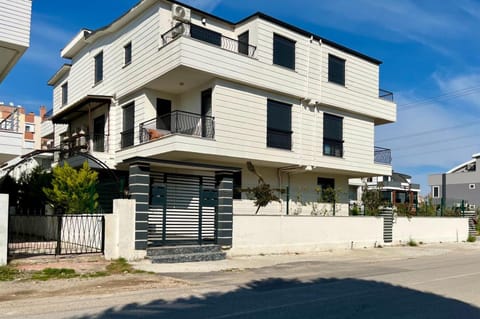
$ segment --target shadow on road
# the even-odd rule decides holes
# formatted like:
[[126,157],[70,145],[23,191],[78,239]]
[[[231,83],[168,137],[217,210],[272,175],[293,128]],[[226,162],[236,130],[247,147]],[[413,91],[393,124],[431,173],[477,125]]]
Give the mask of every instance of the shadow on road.
[[323,318],[420,318],[424,319],[459,318],[465,319],[474,318],[480,318],[480,309],[463,302],[433,294],[380,282],[352,279],[321,279],[305,282],[294,280],[272,278],[259,281],[254,281],[236,290],[224,293],[213,293],[198,297],[183,298],[168,302],[160,299],[146,304],[128,304],[119,309],[111,308],[95,316],[82,318],[166,318],[170,319],[185,318],[206,318],[210,319],[231,318]]

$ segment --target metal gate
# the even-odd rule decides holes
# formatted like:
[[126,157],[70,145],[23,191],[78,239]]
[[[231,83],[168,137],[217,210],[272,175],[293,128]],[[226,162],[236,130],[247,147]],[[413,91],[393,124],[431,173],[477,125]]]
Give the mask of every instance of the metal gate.
[[72,254],[103,253],[104,249],[104,215],[78,214],[70,214],[68,215],[10,215],[8,229],[8,254],[10,258],[38,255],[61,255]]
[[216,243],[216,209],[218,201],[218,194],[215,188],[215,178],[202,176],[155,173],[151,173],[152,180],[148,224],[148,241],[150,246],[167,245],[182,245]]

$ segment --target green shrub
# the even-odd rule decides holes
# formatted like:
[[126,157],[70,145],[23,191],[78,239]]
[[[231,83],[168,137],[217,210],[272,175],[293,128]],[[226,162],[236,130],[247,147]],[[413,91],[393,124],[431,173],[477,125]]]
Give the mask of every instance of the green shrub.
[[467,242],[475,242],[476,240],[476,236],[473,236],[469,235],[467,239]]
[[415,247],[418,246],[418,243],[414,240],[410,238],[410,239],[407,243],[407,245],[411,247]]

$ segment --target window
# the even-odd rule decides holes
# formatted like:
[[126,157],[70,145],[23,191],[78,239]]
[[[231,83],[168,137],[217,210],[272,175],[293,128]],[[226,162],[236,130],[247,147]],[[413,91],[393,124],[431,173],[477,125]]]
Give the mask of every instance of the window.
[[199,40],[213,44],[219,46],[221,46],[221,41],[222,35],[219,33],[199,26],[192,24],[190,26],[190,33],[191,37]]
[[286,149],[291,150],[291,137],[292,133],[291,128],[291,109],[292,105],[268,99],[267,104],[267,146],[277,148]]
[[328,66],[328,81],[331,82],[345,86],[345,60],[340,58],[333,55],[329,55]]
[[273,64],[283,66],[295,70],[295,41],[286,38],[276,34],[274,34],[273,45]]
[[323,143],[323,154],[325,155],[339,157],[343,157],[343,118],[330,114],[324,113]]
[[238,52],[242,54],[249,55],[249,32],[247,31],[238,36]]
[[242,198],[242,194],[241,190],[242,186],[242,176],[241,171],[237,172],[234,172],[233,175],[233,199],[240,199]]
[[130,64],[132,60],[132,43],[130,42],[124,46],[124,64],[125,66]]
[[439,193],[440,191],[440,187],[438,186],[433,186],[432,189],[432,194],[433,198],[438,198],[440,197]]
[[68,102],[68,81],[61,86],[62,94],[62,106],[65,106]]
[[33,124],[26,124],[25,127],[25,132],[31,132],[33,133],[35,131],[34,126]]
[[122,148],[134,145],[134,125],[135,121],[134,114],[134,103],[132,102],[124,107],[123,110],[123,131],[121,134],[121,146]]
[[95,56],[94,61],[95,59],[95,85],[103,80],[103,51],[101,52]]
[[317,184],[320,188],[321,196],[322,201],[328,202],[332,202],[332,196],[335,194],[331,191],[335,189],[335,180],[332,178],[326,178],[318,177],[317,180]]

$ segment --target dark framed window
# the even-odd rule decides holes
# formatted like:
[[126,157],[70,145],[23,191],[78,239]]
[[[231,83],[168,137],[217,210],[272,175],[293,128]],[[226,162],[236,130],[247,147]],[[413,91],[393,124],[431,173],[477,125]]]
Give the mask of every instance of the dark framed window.
[[242,54],[249,55],[249,31],[246,31],[238,36],[238,52]]
[[295,41],[289,39],[279,35],[274,34],[273,43],[273,64],[283,66],[295,70]]
[[94,57],[95,63],[95,85],[103,80],[103,51],[102,51]]
[[242,198],[242,194],[241,190],[242,186],[242,172],[240,171],[238,172],[234,172],[233,175],[233,199],[240,199]]
[[132,60],[132,43],[130,42],[124,46],[124,64],[125,66],[130,64]]
[[277,148],[286,149],[291,150],[291,137],[292,133],[291,126],[291,111],[292,105],[268,99],[267,104],[267,146]]
[[343,157],[343,118],[330,114],[324,113],[323,141],[323,154],[325,155],[339,157]]
[[121,146],[122,148],[134,145],[134,136],[135,110],[135,106],[134,102],[133,102],[123,107],[123,130],[121,134]]
[[344,86],[345,86],[345,60],[340,58],[333,55],[329,55],[328,60],[328,81],[331,82]]
[[61,86],[62,94],[62,106],[66,105],[68,102],[68,82],[66,82]]
[[193,38],[219,46],[221,46],[221,40],[222,36],[220,33],[201,27],[197,25],[191,24],[190,27],[190,36]]
[[440,196],[440,187],[438,186],[433,186],[432,188],[433,198],[439,198]]

